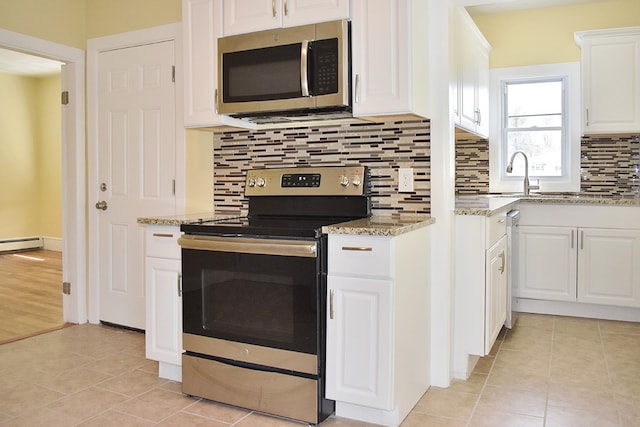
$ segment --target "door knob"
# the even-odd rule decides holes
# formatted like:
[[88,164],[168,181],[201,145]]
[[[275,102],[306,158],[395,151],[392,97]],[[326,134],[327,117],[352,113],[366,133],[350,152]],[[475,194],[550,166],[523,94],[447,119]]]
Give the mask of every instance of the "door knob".
[[95,204],[96,209],[97,209],[105,211],[107,208],[107,202],[105,201],[100,201]]

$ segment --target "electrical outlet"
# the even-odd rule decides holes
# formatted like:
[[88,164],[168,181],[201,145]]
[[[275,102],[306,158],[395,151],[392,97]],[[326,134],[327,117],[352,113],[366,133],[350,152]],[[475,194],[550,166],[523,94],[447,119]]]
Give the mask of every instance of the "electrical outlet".
[[398,192],[414,192],[413,168],[398,168]]

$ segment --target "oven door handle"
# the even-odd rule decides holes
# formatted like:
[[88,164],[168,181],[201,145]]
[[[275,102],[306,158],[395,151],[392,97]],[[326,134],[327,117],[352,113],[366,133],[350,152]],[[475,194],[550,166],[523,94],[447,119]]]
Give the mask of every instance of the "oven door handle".
[[178,244],[184,249],[189,249],[213,251],[256,254],[286,256],[307,257],[311,257],[315,258],[317,255],[317,243],[314,241],[305,241],[278,239],[262,239],[238,237],[227,237],[192,235],[182,235],[178,240]]

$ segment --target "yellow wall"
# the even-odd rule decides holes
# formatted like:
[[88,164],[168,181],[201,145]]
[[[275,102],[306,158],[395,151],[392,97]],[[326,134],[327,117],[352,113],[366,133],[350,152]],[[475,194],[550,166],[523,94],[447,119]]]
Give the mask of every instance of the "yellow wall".
[[490,68],[521,66],[576,61],[580,61],[580,51],[574,40],[574,32],[579,31],[640,25],[640,0],[617,0],[597,3],[590,3],[561,7],[535,9],[527,11],[519,11],[473,16],[474,20],[491,45]]
[[[84,49],[86,45],[85,19],[86,15],[86,0],[0,0],[0,28],[28,35],[73,47]],[[109,4],[110,1],[103,1]]]
[[152,27],[181,21],[181,0],[86,0],[86,28],[87,39]]
[[209,131],[205,131],[190,129],[186,131],[185,152],[186,163],[185,168],[185,202],[186,212],[211,212],[214,206],[213,201],[213,133]]
[[181,0],[0,0],[0,28],[32,36],[65,45],[82,49],[86,48],[86,39],[93,38],[177,22],[181,21]]
[[59,100],[60,82],[59,77],[39,78],[22,77],[0,72],[0,91],[3,95],[0,109],[0,238],[37,235],[55,237],[62,237],[61,224],[61,166],[60,153],[61,149],[60,126],[61,121]]

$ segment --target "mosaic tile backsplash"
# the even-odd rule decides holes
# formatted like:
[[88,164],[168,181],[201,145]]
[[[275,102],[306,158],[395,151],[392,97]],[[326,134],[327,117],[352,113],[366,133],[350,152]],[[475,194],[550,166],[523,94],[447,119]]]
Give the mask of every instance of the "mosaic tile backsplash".
[[[586,136],[581,139],[581,194],[590,195],[615,196],[627,196],[640,197],[640,135],[622,136],[599,137]],[[489,144],[487,140],[458,140],[456,144],[456,194],[484,194],[489,192]]]
[[[247,212],[248,202],[244,197],[244,184],[245,170],[258,168],[353,165],[361,165],[370,167],[372,180],[372,209],[374,214],[389,215],[402,213],[425,214],[430,212],[430,129],[428,120],[346,124],[257,131],[238,130],[214,134],[214,207],[217,212]],[[412,167],[414,175],[414,192],[400,194],[397,189],[397,170],[401,167]]]

